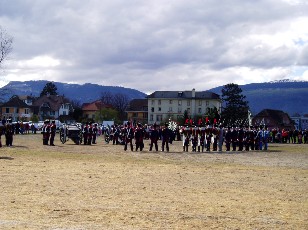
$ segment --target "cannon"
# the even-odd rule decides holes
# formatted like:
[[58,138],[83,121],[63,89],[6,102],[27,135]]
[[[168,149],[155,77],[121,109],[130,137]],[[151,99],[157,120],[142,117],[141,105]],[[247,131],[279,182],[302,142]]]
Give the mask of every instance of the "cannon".
[[71,124],[69,125],[65,124],[64,123],[60,129],[60,140],[63,144],[69,140],[70,139],[76,144],[78,145],[82,143],[82,129],[80,125],[78,124]]

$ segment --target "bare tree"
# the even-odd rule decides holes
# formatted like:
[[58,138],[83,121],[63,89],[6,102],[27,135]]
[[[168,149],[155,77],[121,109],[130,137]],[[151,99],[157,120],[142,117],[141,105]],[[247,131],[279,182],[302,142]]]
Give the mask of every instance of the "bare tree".
[[101,95],[101,100],[104,104],[109,105],[113,105],[113,99],[114,95],[110,92],[108,91],[104,91],[106,92],[102,92]]
[[113,104],[114,108],[118,111],[120,119],[123,120],[126,118],[125,111],[126,108],[129,102],[127,95],[121,93],[117,93],[116,95],[115,93],[113,100]]
[[104,104],[109,105],[111,105],[118,113],[120,121],[121,120],[125,120],[126,118],[125,110],[129,102],[127,95],[120,93],[113,94],[110,92],[103,92],[101,95],[101,100]]
[[12,37],[6,33],[6,32],[0,25],[0,68],[3,62],[7,57],[11,51],[12,49],[13,37]]

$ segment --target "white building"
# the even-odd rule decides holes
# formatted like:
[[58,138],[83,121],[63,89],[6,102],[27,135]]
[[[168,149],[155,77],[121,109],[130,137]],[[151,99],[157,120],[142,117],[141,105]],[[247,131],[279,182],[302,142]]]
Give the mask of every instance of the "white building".
[[156,91],[148,96],[148,124],[152,124],[154,123],[159,124],[164,121],[170,118],[173,119],[177,119],[182,118],[186,109],[188,116],[193,117],[197,115],[200,116],[206,114],[209,108],[212,109],[216,108],[220,113],[221,107],[221,100],[218,94],[206,91],[195,91],[195,88],[190,91]]

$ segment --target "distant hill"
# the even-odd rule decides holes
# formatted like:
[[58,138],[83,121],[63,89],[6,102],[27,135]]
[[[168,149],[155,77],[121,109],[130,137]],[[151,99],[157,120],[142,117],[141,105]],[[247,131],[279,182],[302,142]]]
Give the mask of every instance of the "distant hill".
[[[295,81],[283,80],[281,81],[277,81],[265,83],[255,83],[244,85],[239,85],[243,92],[243,95],[245,95],[253,114],[259,113],[262,109],[274,109],[281,110],[288,113],[291,116],[297,113],[301,115],[308,114],[308,81]],[[222,90],[223,86],[221,86],[208,90],[214,92],[220,95]]]
[[[71,84],[56,82],[52,82],[56,85],[59,95],[63,95],[69,99],[83,103],[91,102],[96,100],[100,98],[103,92],[110,92],[114,94],[120,93],[125,95],[130,99],[128,100],[134,99],[138,99],[145,98],[147,95],[144,93],[137,90],[128,88],[113,86],[105,86],[94,84],[87,83],[82,85],[76,84]],[[23,82],[19,81],[12,81],[5,86],[0,89],[8,89],[8,93],[4,99],[9,99],[13,95],[26,95],[39,96],[44,87],[49,81],[41,80],[37,81],[27,81]]]
[[[295,81],[283,80],[281,81],[277,81],[265,83],[254,83],[240,86],[249,103],[249,105],[253,114],[257,114],[264,109],[274,109],[281,110],[288,113],[291,116],[297,113],[303,115],[308,113],[308,81],[301,81],[303,82]],[[102,93],[102,92],[121,93],[127,95],[128,99],[141,99],[146,97],[146,94],[135,89],[112,86],[105,86],[87,83],[82,85],[54,82],[58,90],[59,95],[63,95],[69,99],[81,102],[79,103],[91,102],[100,98]],[[38,96],[48,81],[41,80],[39,81],[27,81],[23,82],[19,81],[14,81],[10,82],[5,86],[0,89],[8,89],[10,93],[8,93],[4,99],[8,100],[13,95],[29,95]],[[221,95],[222,86],[207,90]]]

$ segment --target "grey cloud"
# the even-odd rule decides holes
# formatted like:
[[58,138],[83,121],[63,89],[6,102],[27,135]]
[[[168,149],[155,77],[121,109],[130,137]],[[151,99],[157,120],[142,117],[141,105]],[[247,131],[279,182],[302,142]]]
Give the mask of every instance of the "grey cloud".
[[[83,83],[93,81],[107,85],[120,84],[146,91],[156,88],[160,89],[166,87],[166,80],[174,83],[169,87],[200,86],[204,87],[244,77],[228,70],[234,68],[241,67],[256,68],[261,70],[279,67],[287,68],[296,65],[307,65],[306,49],[301,45],[272,47],[268,44],[261,44],[256,38],[252,40],[251,35],[265,34],[271,36],[290,27],[290,22],[299,17],[305,17],[304,12],[308,12],[308,4],[290,5],[284,1],[272,0],[238,0],[228,1],[204,0],[188,1],[184,0],[122,1],[107,1],[91,0],[86,2],[78,0],[72,1],[4,0],[0,6],[0,23],[5,20],[7,32],[12,31],[15,40],[13,53],[16,61],[30,59],[36,56],[48,55],[63,62],[67,61],[71,64],[54,67],[55,77],[62,81]],[[189,84],[185,77],[190,78]]]

